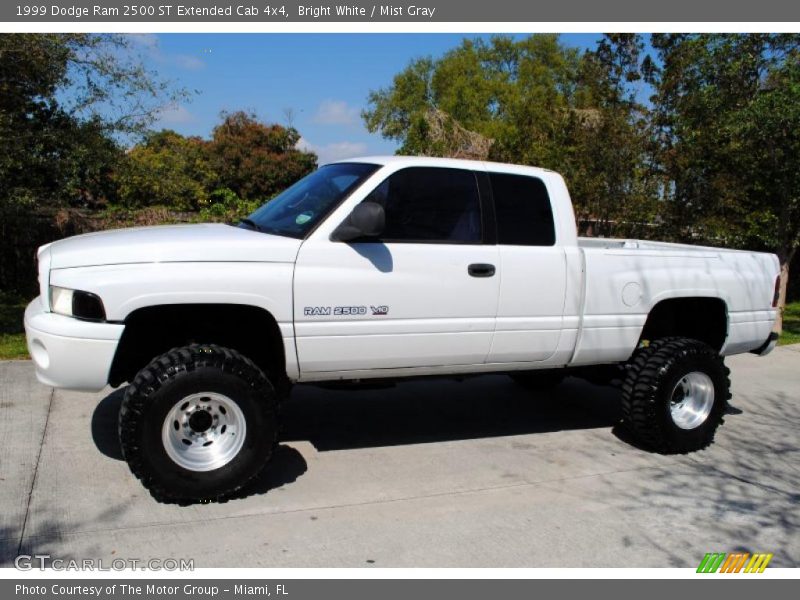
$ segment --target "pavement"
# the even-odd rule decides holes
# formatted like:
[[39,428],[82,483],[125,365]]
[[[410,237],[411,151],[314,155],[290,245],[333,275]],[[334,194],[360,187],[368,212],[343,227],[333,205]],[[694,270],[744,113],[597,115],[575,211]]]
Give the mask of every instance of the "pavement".
[[570,379],[550,393],[528,393],[503,376],[483,376],[459,382],[439,380],[405,382],[388,389],[349,391],[297,386],[285,410],[285,430],[278,453],[263,476],[238,498],[226,503],[183,507],[156,503],[131,475],[119,452],[115,429],[121,391],[86,394],[54,390],[37,383],[29,361],[0,361],[0,566],[10,566],[18,554],[45,554],[64,559],[101,558],[106,565],[116,558],[191,558],[198,567],[695,567],[707,551],[773,552],[771,566],[800,567],[800,345],[779,348],[766,358],[744,355],[727,359],[732,370],[733,397],[726,421],[710,449],[684,456],[659,456],[627,444],[618,430],[619,398],[617,391]]

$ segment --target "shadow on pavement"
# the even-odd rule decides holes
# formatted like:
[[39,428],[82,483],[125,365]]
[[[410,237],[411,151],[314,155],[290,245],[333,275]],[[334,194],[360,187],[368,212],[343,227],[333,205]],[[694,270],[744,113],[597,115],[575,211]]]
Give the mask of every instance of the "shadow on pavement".
[[[276,449],[268,465],[260,475],[228,500],[245,498],[252,495],[264,494],[271,490],[293,482],[307,471],[307,464],[302,455],[294,448],[281,444]],[[117,421],[124,391],[123,387],[106,396],[96,407],[91,419],[91,431],[94,442],[98,450],[107,457],[117,460],[123,460],[118,434]]]
[[118,418],[125,387],[116,390],[101,400],[95,408],[91,421],[91,431],[94,443],[101,453],[115,460],[123,460],[120,445],[118,431]]
[[255,495],[265,494],[272,490],[294,482],[308,470],[306,461],[299,451],[287,445],[279,444],[267,466],[262,473],[236,494],[228,499],[240,499]]
[[734,398],[736,404],[750,409],[731,406],[726,414],[726,422],[719,430],[714,444],[707,449],[677,457],[675,466],[651,470],[638,479],[625,479],[625,485],[619,488],[611,478],[597,497],[619,505],[634,521],[638,512],[655,510],[662,524],[672,524],[670,534],[665,534],[657,528],[638,531],[647,547],[667,557],[667,567],[695,567],[708,548],[717,548],[718,540],[727,540],[722,550],[729,552],[774,552],[770,567],[797,567],[800,563],[795,541],[800,530],[800,470],[797,466],[800,454],[795,433],[800,425],[800,405],[793,398],[779,392],[750,398],[738,393]]
[[595,386],[570,377],[561,385],[550,390],[527,391],[502,374],[468,378],[462,382],[436,379],[401,382],[394,387],[364,390],[333,390],[297,385],[283,411],[284,425],[283,440],[308,440],[319,451],[425,443],[518,435],[566,430],[611,427],[619,418],[619,392],[613,388]]
[[[610,427],[619,420],[619,392],[614,388],[594,386],[570,377],[561,385],[550,390],[528,391],[501,374],[469,378],[461,382],[444,379],[435,379],[401,382],[394,386],[368,389],[326,389],[309,385],[299,385],[294,388],[291,399],[282,408],[282,441],[308,441],[321,451],[495,437],[578,429]],[[113,459],[122,460],[117,431],[117,420],[124,389],[113,391],[99,403],[94,412],[91,425],[94,442],[100,452]]]

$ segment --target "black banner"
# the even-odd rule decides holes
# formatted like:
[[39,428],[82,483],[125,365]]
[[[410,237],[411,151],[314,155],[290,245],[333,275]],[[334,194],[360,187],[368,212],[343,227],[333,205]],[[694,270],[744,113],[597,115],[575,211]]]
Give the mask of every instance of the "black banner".
[[618,598],[646,598],[650,600],[673,600],[677,597],[688,598],[704,595],[725,596],[727,600],[749,599],[756,595],[775,597],[793,597],[797,582],[790,580],[711,575],[701,580],[476,580],[389,580],[385,579],[249,580],[76,580],[0,581],[0,596],[6,599],[57,600],[82,600],[92,598],[107,600],[239,600],[246,598],[253,600],[351,600],[414,600],[454,598],[461,600],[529,600],[535,596],[601,598],[612,595]]
[[587,22],[591,21],[654,22],[775,22],[800,21],[800,3],[781,0],[763,0],[756,4],[742,0],[674,0],[670,2],[643,2],[639,0],[565,0],[558,2],[522,2],[516,0],[422,0],[418,3],[401,2],[381,4],[365,0],[351,0],[344,2],[277,0],[232,3],[225,0],[194,0],[184,3],[119,0],[50,0],[42,3],[34,0],[2,3],[0,13],[3,21],[32,23],[89,21],[94,22],[384,22]]

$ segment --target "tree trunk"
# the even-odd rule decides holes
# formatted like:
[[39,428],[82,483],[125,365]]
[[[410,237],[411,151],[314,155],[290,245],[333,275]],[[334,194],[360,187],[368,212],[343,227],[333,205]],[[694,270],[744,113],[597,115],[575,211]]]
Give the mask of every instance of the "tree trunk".
[[786,303],[786,298],[789,275],[789,261],[782,261],[780,267],[780,281],[778,307],[778,313],[773,330],[779,334],[782,332],[783,315]]
[[787,252],[780,252],[778,255],[780,263],[780,280],[778,306],[778,313],[773,330],[779,334],[782,332],[783,315],[786,305],[788,284],[790,269],[790,265],[795,253],[796,248],[792,248]]

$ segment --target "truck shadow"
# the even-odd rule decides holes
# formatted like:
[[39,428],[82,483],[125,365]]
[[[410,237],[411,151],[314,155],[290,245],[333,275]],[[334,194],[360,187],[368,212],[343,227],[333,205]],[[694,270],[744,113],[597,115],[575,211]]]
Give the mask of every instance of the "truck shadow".
[[[444,379],[432,379],[400,382],[393,386],[351,389],[327,389],[310,385],[295,385],[291,398],[282,408],[283,423],[281,441],[308,441],[319,451],[412,444],[506,436],[567,430],[612,427],[619,419],[619,391],[613,388],[595,386],[571,377],[551,390],[526,390],[502,374],[466,378],[460,382]],[[124,389],[119,389],[105,397],[95,408],[91,425],[94,442],[100,452],[113,459],[122,460],[117,432],[117,419]]]
[[401,382],[392,387],[369,389],[323,389],[308,385],[296,387],[283,412],[284,424],[283,439],[287,441],[308,441],[319,451],[425,443],[508,436],[576,429],[611,427],[619,420],[619,392],[613,388],[595,386],[573,378],[550,390],[526,391],[503,374],[467,378],[461,382],[443,379],[435,379]]

